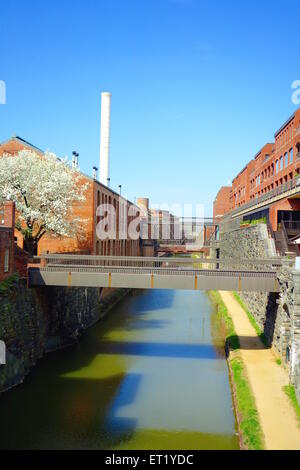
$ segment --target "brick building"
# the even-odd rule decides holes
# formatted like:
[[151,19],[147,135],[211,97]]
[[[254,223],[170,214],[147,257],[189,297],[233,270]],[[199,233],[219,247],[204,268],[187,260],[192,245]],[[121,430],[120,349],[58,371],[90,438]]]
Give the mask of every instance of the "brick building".
[[[264,217],[270,222],[273,230],[277,230],[279,225],[284,222],[294,223],[294,228],[300,221],[300,179],[296,180],[300,174],[300,108],[275,132],[273,143],[267,143],[241,171],[233,180],[229,196],[230,200],[229,208],[227,202],[223,205],[228,207],[227,212],[232,212],[233,216],[242,215],[244,219],[256,219]],[[216,204],[215,211],[221,211]],[[223,188],[218,193],[217,201],[219,201],[219,196]]]
[[4,204],[0,205],[0,281],[1,281],[14,272],[14,236],[15,214],[15,207],[14,203],[10,201],[6,201]]
[[[86,221],[85,232],[85,239],[62,237],[58,238],[46,235],[40,240],[38,247],[38,254],[48,251],[51,252],[77,252],[91,254],[107,255],[136,256],[140,255],[140,243],[139,239],[133,240],[125,237],[128,227],[134,216],[129,216],[125,219],[126,227],[120,227],[120,218],[117,214],[116,231],[116,237],[105,240],[99,240],[96,233],[96,229],[97,225],[100,221],[100,217],[96,216],[97,207],[101,204],[112,204],[118,215],[121,207],[125,215],[131,212],[138,215],[139,211],[138,207],[123,198],[117,193],[111,189],[103,185],[96,179],[81,173],[82,177],[82,185],[87,183],[88,187],[85,194],[86,200],[74,207],[74,215]],[[24,149],[31,150],[43,156],[43,151],[21,138],[15,136],[0,145],[0,157],[5,154],[14,155]],[[15,233],[19,247],[24,248],[22,236],[17,230]]]
[[213,218],[217,218],[221,217],[225,214],[230,211],[231,207],[231,199],[230,201],[231,194],[231,190],[232,190],[231,186],[223,186],[218,192],[216,197],[213,203]]

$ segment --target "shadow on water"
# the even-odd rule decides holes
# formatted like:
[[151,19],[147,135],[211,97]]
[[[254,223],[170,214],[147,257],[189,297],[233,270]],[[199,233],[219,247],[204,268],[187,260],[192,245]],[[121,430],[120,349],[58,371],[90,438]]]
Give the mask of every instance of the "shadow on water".
[[166,320],[158,320],[150,319],[152,320],[140,319],[130,319],[124,326],[123,330],[131,331],[141,329],[139,330],[152,329],[161,329],[167,326],[170,322]]
[[11,397],[4,397],[1,412],[1,423],[6,423],[0,429],[0,449],[53,449],[57,448],[70,449],[104,449],[124,443],[124,440],[130,439],[135,428],[135,420],[114,420],[116,432],[108,432],[107,425],[107,411],[116,397],[119,389],[127,374],[121,374],[116,376],[99,379],[56,378],[54,382],[47,383],[47,388],[41,387],[35,394],[35,402],[31,400],[29,387],[22,391],[22,400],[18,399],[19,390],[14,390]]
[[133,292],[131,296],[132,301],[135,305],[136,311],[135,316],[143,315],[151,311],[152,312],[159,310],[171,309],[173,305],[176,293],[176,291],[167,289],[163,290],[163,295],[157,296],[157,290],[155,289],[148,290],[141,289],[137,292]]
[[205,344],[196,345],[196,344],[163,343],[149,342],[151,343],[143,342],[121,342],[105,341],[100,346],[98,350],[99,353],[125,355],[132,355],[154,357],[159,357],[195,359],[215,359],[218,357],[215,350],[214,346]]
[[[155,296],[155,291],[141,291],[125,299],[102,321],[89,330],[79,343],[65,350],[45,356],[26,379],[23,385],[0,397],[0,449],[7,449],[137,449],[233,449],[237,448],[237,438],[232,434],[202,433],[198,431],[168,429],[168,422],[165,429],[138,429],[137,420],[134,416],[122,417],[120,412],[127,406],[134,404],[140,389],[144,370],[131,370],[131,362],[136,360],[134,356],[153,358],[187,359],[211,360],[220,358],[215,345],[207,344],[152,342],[146,340],[148,331],[169,330],[173,312],[160,320],[155,318],[141,318],[146,312],[171,309],[173,305],[175,293],[170,290]],[[126,334],[132,335],[135,329],[141,335],[145,329],[145,336],[141,336],[141,341],[126,341]],[[109,339],[112,331],[117,337]],[[188,414],[192,410],[188,406]]]

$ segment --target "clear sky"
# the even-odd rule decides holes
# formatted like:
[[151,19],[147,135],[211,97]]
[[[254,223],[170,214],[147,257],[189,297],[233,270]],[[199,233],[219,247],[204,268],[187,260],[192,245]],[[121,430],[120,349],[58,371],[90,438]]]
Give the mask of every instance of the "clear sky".
[[108,0],[2,0],[0,12],[0,79],[5,81],[7,89],[7,105],[0,105],[0,142],[15,133],[43,149],[49,148],[60,156],[71,155],[72,149],[80,152],[80,169],[90,174],[93,165],[98,164],[100,129],[100,91],[111,91],[112,97],[111,183],[115,190],[120,183],[129,199],[141,196],[149,197],[152,203],[205,203],[205,214],[210,216],[213,199],[220,186],[226,184],[266,142],[273,140],[274,133],[297,107],[292,101],[292,81],[300,79],[299,42],[300,0]]

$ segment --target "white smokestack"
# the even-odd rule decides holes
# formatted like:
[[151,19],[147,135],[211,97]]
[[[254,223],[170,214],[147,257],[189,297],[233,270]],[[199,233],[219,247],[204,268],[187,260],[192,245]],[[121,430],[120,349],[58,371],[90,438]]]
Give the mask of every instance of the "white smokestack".
[[110,178],[109,171],[109,165],[110,143],[110,117],[111,97],[111,93],[105,92],[101,94],[101,122],[100,145],[100,182],[108,187]]

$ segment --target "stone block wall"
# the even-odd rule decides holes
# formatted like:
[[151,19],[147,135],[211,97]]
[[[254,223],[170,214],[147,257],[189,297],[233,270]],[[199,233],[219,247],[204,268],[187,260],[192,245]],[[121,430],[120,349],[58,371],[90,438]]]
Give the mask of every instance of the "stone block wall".
[[220,245],[221,251],[220,257],[227,258],[237,257],[246,258],[269,258],[277,255],[276,254],[274,240],[269,235],[266,223],[243,228],[238,228],[231,231],[220,233]]
[[[289,371],[291,383],[295,386],[297,397],[300,404],[300,271],[291,269],[287,261],[279,272],[280,293],[240,292],[239,295],[266,337],[268,344],[272,347],[282,360],[283,364]],[[227,230],[220,234],[220,240],[218,244],[220,259],[220,268],[222,268],[221,258],[251,258],[264,259],[276,256],[275,243],[269,234],[266,224],[260,224],[255,226],[239,229]],[[211,256],[215,258],[215,247],[212,245]],[[233,267],[242,269],[246,266],[241,265]],[[250,268],[256,268],[255,262]]]
[[0,365],[0,392],[8,389],[22,382],[30,370],[45,353],[70,345],[81,335],[83,331],[97,321],[129,291],[125,289],[70,288],[52,288],[44,287],[36,289],[28,289],[24,281],[17,277],[13,276],[0,285],[0,339],[4,341],[6,346],[6,365]]

